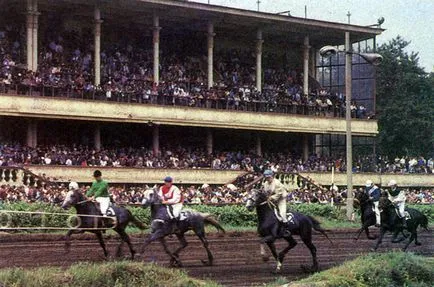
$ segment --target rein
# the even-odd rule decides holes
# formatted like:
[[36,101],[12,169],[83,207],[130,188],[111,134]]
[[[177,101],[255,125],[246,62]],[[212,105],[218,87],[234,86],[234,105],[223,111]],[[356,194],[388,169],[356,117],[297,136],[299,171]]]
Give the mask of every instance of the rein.
[[87,199],[82,201],[81,201],[77,203],[76,204],[76,205],[80,205],[88,202],[92,202],[92,200]]

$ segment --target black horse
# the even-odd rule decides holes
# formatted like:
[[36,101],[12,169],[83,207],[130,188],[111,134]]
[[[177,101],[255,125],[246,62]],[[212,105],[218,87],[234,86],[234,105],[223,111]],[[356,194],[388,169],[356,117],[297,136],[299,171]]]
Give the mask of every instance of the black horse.
[[[251,211],[256,207],[256,210],[258,218],[258,232],[261,238],[261,254],[265,262],[269,259],[265,255],[265,251],[263,245],[265,243],[267,244],[273,256],[277,262],[276,273],[280,273],[284,257],[289,251],[298,244],[292,235],[299,235],[301,239],[311,252],[313,263],[311,267],[301,266],[308,271],[317,271],[319,267],[316,254],[317,250],[312,241],[312,229],[321,233],[331,242],[324,229],[322,229],[319,222],[312,217],[296,212],[292,213],[295,224],[294,228],[290,230],[291,234],[287,234],[280,231],[281,225],[276,216],[273,208],[269,201],[266,193],[258,190],[252,190],[245,206]],[[274,241],[283,238],[289,243],[287,247],[279,253],[277,253]]]
[[358,232],[357,231],[357,236],[353,239],[358,240],[362,232],[365,231],[366,234],[368,239],[373,240],[377,238],[377,236],[371,236],[369,232],[369,227],[375,225],[376,223],[376,216],[374,210],[373,211],[374,206],[372,200],[370,200],[368,195],[364,192],[357,192],[355,195],[355,205],[358,205],[360,207],[361,215],[361,220],[362,226]]
[[[398,217],[397,212],[393,203],[387,198],[387,193],[383,193],[380,199],[379,206],[381,213],[381,219],[380,234],[377,242],[375,246],[374,250],[376,250],[382,242],[384,236],[387,231],[391,232],[394,234],[392,243],[396,243],[405,240],[405,238],[397,239],[397,235],[404,230],[402,224],[402,220]],[[405,228],[410,234],[409,240],[403,249],[403,251],[406,251],[411,242],[414,240],[417,246],[421,245],[417,238],[417,229],[420,225],[428,231],[428,218],[418,210],[411,208],[406,208],[406,210],[411,217],[407,220],[407,227]]]
[[[170,265],[181,267],[182,265],[181,261],[179,258],[179,253],[189,245],[185,237],[185,233],[191,230],[197,235],[206,250],[207,254],[208,260],[202,260],[203,264],[211,266],[213,263],[213,256],[208,246],[209,245],[205,234],[205,225],[209,224],[213,226],[219,231],[225,232],[225,231],[218,221],[210,215],[188,210],[183,211],[181,220],[171,220],[167,212],[167,206],[161,204],[161,200],[158,196],[156,190],[150,189],[145,191],[142,203],[144,207],[150,207],[152,220],[151,227],[151,235],[146,239],[142,248],[142,253],[151,242],[158,240],[160,241],[165,251],[171,257]],[[174,233],[181,244],[182,245],[173,252],[169,250],[165,240],[165,237]]]
[[100,211],[95,202],[87,200],[83,194],[78,190],[69,190],[62,205],[62,209],[69,209],[72,205],[76,210],[77,216],[73,218],[72,227],[67,233],[65,237],[66,241],[65,246],[68,253],[70,249],[70,238],[73,233],[82,233],[87,232],[94,233],[97,237],[106,257],[108,256],[103,237],[103,233],[106,229],[111,228],[118,233],[122,241],[121,242],[117,249],[116,256],[120,255],[122,247],[125,242],[128,244],[131,254],[132,259],[134,259],[135,252],[131,243],[128,234],[124,231],[130,222],[141,229],[145,229],[144,224],[134,217],[130,211],[124,208],[114,206],[112,207],[115,213],[114,217],[102,217]]

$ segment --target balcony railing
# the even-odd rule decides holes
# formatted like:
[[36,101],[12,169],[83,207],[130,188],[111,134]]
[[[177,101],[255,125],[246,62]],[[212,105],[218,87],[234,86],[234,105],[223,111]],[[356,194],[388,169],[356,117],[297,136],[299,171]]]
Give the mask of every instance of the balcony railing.
[[[345,107],[341,103],[329,105],[324,102],[308,101],[295,101],[288,98],[284,97],[277,101],[273,100],[271,101],[253,99],[249,100],[241,98],[235,99],[226,96],[216,97],[212,93],[207,91],[187,96],[176,96],[164,90],[154,91],[150,93],[143,91],[113,91],[109,93],[101,89],[93,89],[87,90],[69,86],[59,86],[15,84],[11,85],[0,83],[0,93],[24,95],[35,97],[52,97],[101,101],[107,102],[126,103],[146,104],[170,106],[191,107],[224,110],[233,110],[253,112],[303,115],[312,116],[335,117],[341,118],[345,117]],[[368,119],[373,116],[367,116],[365,112],[360,112],[355,110],[351,113],[353,118]]]

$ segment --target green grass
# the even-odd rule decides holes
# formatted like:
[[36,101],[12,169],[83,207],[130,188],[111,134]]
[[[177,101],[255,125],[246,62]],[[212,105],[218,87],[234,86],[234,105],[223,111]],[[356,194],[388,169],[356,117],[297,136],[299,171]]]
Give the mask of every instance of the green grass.
[[156,287],[163,287],[167,286],[180,287],[216,287],[221,286],[216,283],[209,281],[198,280],[188,277],[185,272],[179,270],[163,268],[153,264],[146,264],[130,262],[117,262],[113,263],[81,263],[73,265],[67,269],[63,269],[55,267],[43,267],[32,269],[13,268],[0,270],[0,286],[17,287],[53,287],[57,286],[72,287],[104,287],[108,286],[113,287],[139,287],[143,286]]
[[288,287],[392,287],[397,286],[420,287],[432,287],[434,280],[434,258],[428,258],[410,253],[396,252],[389,252],[380,254],[374,253],[359,257],[334,268],[315,274],[309,277],[293,283],[289,284]]

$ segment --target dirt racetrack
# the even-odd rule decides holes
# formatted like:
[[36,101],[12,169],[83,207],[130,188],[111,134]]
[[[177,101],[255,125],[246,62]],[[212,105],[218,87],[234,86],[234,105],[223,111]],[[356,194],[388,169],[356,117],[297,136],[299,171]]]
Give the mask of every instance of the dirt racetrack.
[[[275,266],[274,260],[264,263],[260,257],[258,239],[254,233],[228,233],[223,237],[217,233],[209,235],[210,246],[215,258],[214,266],[210,267],[201,265],[200,259],[206,259],[206,254],[199,241],[193,236],[188,236],[189,245],[181,255],[181,259],[187,272],[194,277],[214,280],[226,286],[255,286],[274,281],[278,276],[271,273]],[[62,235],[12,234],[0,234],[0,268],[17,266],[26,267],[47,266],[67,266],[78,261],[104,261],[102,251],[92,235],[78,236],[72,241],[71,252],[66,254],[63,247]],[[355,230],[341,230],[329,232],[330,239],[335,243],[331,245],[322,235],[314,234],[314,243],[318,250],[318,259],[322,270],[341,264],[345,260],[353,258],[364,253],[368,253],[375,242],[366,239],[364,235],[356,243],[353,239]],[[299,244],[289,252],[284,263],[282,275],[292,280],[307,276],[300,267],[301,264],[311,264],[311,259],[309,251],[296,235]],[[419,236],[422,246],[409,245],[409,251],[429,256],[434,256],[434,243],[432,231],[420,231]],[[168,259],[159,243],[152,243],[140,259],[146,262],[155,261],[163,265],[168,265]],[[379,251],[383,251],[402,247],[404,243],[390,244],[390,234],[385,239]],[[108,249],[113,254],[118,243],[117,239],[107,238]],[[169,247],[173,250],[177,244],[176,238],[168,239]],[[138,249],[142,238],[134,237],[133,241]],[[279,248],[283,247],[284,241],[278,244]],[[124,249],[124,255],[128,255],[128,251]]]

